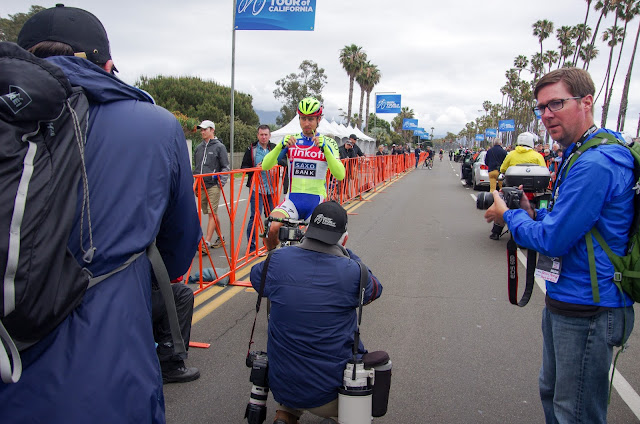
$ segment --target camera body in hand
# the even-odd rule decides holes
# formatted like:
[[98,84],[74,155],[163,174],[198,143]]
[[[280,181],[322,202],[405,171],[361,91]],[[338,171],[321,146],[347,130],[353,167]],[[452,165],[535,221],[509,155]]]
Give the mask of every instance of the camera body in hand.
[[261,424],[265,421],[267,409],[266,404],[269,390],[268,377],[268,360],[267,353],[262,351],[251,351],[246,359],[246,365],[251,368],[250,381],[253,385],[251,390],[250,399],[245,412],[245,417],[249,424]]
[[[520,200],[524,194],[523,190],[513,187],[503,187],[499,194],[504,201],[509,209],[520,209]],[[492,193],[479,193],[477,197],[476,204],[477,209],[486,210],[493,204],[494,200]]]
[[[505,202],[510,209],[519,209],[520,200],[525,193],[545,193],[548,189],[551,177],[548,168],[534,164],[517,164],[508,168],[504,175],[503,182],[503,187],[500,193]],[[493,197],[492,193],[479,193],[477,197],[476,204],[477,209],[486,210],[493,204]],[[523,186],[523,190],[518,189],[519,186]]]

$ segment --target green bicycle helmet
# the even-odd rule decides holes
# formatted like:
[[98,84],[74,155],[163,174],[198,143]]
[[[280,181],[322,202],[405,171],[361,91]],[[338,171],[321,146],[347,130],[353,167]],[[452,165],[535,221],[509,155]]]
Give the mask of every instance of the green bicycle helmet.
[[316,99],[312,97],[308,97],[303,99],[299,102],[297,112],[299,115],[310,116],[322,116],[323,108],[320,102]]

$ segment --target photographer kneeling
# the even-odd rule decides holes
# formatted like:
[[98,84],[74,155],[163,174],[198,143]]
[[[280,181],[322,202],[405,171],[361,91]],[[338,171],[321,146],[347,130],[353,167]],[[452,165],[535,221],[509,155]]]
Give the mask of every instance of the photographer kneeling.
[[[268,382],[278,406],[274,423],[283,424],[296,423],[305,410],[323,418],[334,418],[338,416],[338,390],[342,385],[345,366],[351,358],[357,324],[356,313],[359,302],[358,294],[361,278],[359,259],[354,253],[343,247],[347,240],[347,212],[336,202],[330,201],[318,205],[313,212],[304,238],[301,244],[275,250],[270,255],[264,286],[264,294],[271,302],[267,348],[269,360]],[[378,298],[382,291],[382,286],[369,269],[362,303],[367,304]],[[265,261],[252,267],[250,278],[253,286],[259,293]],[[360,341],[358,351],[360,356],[367,352]]]

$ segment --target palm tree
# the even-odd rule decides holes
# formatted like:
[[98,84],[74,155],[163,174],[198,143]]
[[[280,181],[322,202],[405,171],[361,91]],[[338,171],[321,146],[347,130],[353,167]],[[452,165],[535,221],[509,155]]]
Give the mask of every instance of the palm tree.
[[366,53],[361,49],[363,48],[353,44],[349,46],[345,46],[340,52],[339,60],[349,77],[350,81],[349,88],[347,120],[347,127],[350,123],[351,119],[353,92],[354,81],[356,76],[366,61]]
[[553,50],[547,50],[544,55],[544,62],[548,64],[549,66],[549,72],[551,72],[551,69],[552,65],[559,61],[560,56],[557,51]]
[[546,63],[544,57],[541,53],[535,53],[531,59],[531,72],[534,76],[534,82],[538,80],[540,76],[544,73],[544,64]]
[[[628,101],[628,94],[633,65],[640,35],[640,22],[639,22],[631,58],[626,76],[622,94],[617,123],[617,131],[623,132],[624,130]],[[640,3],[636,3],[634,7],[633,6],[629,12],[635,16],[640,15]]]
[[360,100],[359,111],[357,120],[354,118],[357,127],[361,129],[364,101],[365,90],[364,86],[366,83],[366,69],[371,64],[367,61],[359,71],[355,78],[355,82],[356,81],[360,88]]
[[596,58],[600,51],[595,46],[591,44],[586,45],[582,46],[579,55],[583,62],[583,69],[588,70],[590,64],[592,60]]
[[524,55],[518,55],[514,60],[514,66],[518,71],[518,76],[519,78],[522,70],[527,68],[529,62],[528,58]]
[[605,41],[610,48],[608,63],[604,81],[596,100],[597,100],[604,87],[604,100],[602,108],[603,110],[601,123],[601,127],[605,127],[606,123],[608,111],[608,107],[607,100],[609,96],[609,90],[613,88],[610,85],[611,73],[611,69],[614,47],[623,40],[623,29],[615,25],[617,21],[617,15],[614,25],[603,32],[602,40]]
[[[596,11],[600,10],[601,12],[599,17],[590,43],[588,44],[592,46],[591,49],[594,49],[595,43],[599,27],[603,17],[607,17],[606,16],[610,10],[611,6],[610,4],[611,0],[598,0],[594,7]],[[583,64],[583,69],[588,69],[588,62],[583,63]],[[613,0],[614,2],[617,0]]]
[[592,0],[586,0],[587,8],[585,16],[584,23],[576,25],[577,34],[577,39],[575,49],[575,53],[572,61],[577,64],[577,56],[581,46],[584,40],[590,36],[586,34],[585,28],[588,28],[587,23],[590,9]]
[[556,30],[556,37],[560,43],[559,48],[559,55],[561,60],[558,60],[558,69],[562,66],[566,60],[568,56],[572,55],[574,51],[572,42],[575,29],[570,26],[563,26]]
[[379,83],[381,78],[381,74],[377,66],[369,63],[365,71],[366,75],[364,88],[366,92],[366,117],[365,132],[368,132],[370,115],[369,113],[370,95],[374,87]]
[[540,45],[540,49],[541,56],[543,53],[542,41],[548,38],[553,31],[554,25],[552,22],[545,19],[546,20],[539,20],[532,25],[533,29],[533,35],[537,37],[539,41]]

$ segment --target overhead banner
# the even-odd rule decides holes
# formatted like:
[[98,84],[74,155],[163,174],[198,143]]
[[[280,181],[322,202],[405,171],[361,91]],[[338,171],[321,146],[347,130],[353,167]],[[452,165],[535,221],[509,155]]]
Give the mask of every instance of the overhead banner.
[[235,18],[235,30],[283,30],[306,31],[314,31],[316,0],[238,0]]
[[416,129],[413,131],[413,135],[416,136],[421,136],[421,137],[426,135],[426,134],[423,129]]
[[502,132],[514,132],[515,130],[515,122],[512,118],[511,120],[500,120],[499,123],[499,131]]
[[477,141],[484,141],[485,137],[484,138],[484,134],[476,134],[475,139]]
[[432,138],[428,135],[430,134],[424,134],[424,135],[420,137],[423,140],[429,140]]
[[485,131],[486,138],[487,137],[497,137],[498,133],[497,129],[489,128],[488,127]]
[[418,119],[412,119],[407,118],[403,119],[403,124],[402,129],[405,130],[413,130],[417,129],[418,125]]
[[376,97],[376,113],[401,113],[401,95],[397,94],[391,94],[393,95],[385,94],[377,94]]

